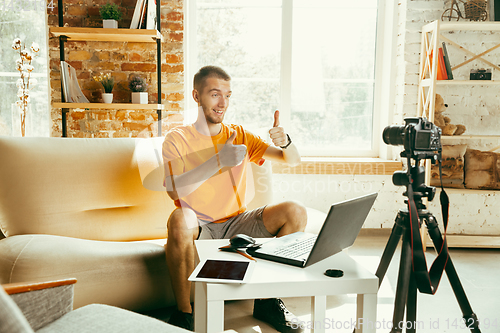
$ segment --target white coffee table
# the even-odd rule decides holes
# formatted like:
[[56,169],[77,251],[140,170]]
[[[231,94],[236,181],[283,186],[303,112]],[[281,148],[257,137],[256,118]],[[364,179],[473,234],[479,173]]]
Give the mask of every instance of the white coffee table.
[[[327,295],[352,294],[357,294],[357,320],[358,326],[355,333],[375,333],[378,284],[378,278],[348,256],[344,251],[306,268],[301,268],[277,263],[262,259],[257,259],[256,267],[249,282],[245,284],[228,284],[195,282],[195,332],[204,333],[220,332],[224,331],[224,300],[233,300],[290,297],[311,297],[312,315],[311,320],[317,323],[325,323],[330,319],[326,317],[326,299]],[[207,258],[215,259],[222,258],[241,260],[249,260],[238,254],[219,251],[218,248],[228,244],[228,240],[199,240],[195,242],[198,262]],[[340,278],[332,278],[324,275],[325,270],[330,268],[340,269],[344,271],[344,276]],[[313,332],[325,332],[325,325],[317,325]],[[269,239],[259,239],[258,242],[265,242]]]

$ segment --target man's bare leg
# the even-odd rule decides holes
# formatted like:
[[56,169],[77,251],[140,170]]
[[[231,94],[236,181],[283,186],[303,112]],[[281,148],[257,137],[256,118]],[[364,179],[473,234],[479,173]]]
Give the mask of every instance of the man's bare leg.
[[280,203],[266,206],[263,213],[263,217],[264,225],[270,233],[278,237],[300,231],[304,231],[307,223],[307,212],[305,207],[299,203],[292,201],[288,201]]
[[179,312],[192,313],[192,310],[190,302],[191,284],[188,280],[188,278],[194,269],[194,240],[197,239],[199,233],[198,222],[196,215],[192,210],[184,208],[177,208],[171,215],[167,223],[168,233],[168,237],[166,246],[166,258],[170,273],[171,281]]

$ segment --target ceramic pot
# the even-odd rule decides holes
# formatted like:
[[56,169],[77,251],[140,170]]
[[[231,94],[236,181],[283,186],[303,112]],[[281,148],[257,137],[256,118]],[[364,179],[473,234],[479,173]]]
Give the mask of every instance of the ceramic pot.
[[103,28],[112,28],[117,29],[118,27],[118,21],[116,20],[110,19],[106,19],[108,20],[103,20]]
[[103,103],[112,103],[113,99],[113,94],[111,93],[102,93],[102,97]]
[[132,104],[148,104],[148,93],[146,92],[132,92]]

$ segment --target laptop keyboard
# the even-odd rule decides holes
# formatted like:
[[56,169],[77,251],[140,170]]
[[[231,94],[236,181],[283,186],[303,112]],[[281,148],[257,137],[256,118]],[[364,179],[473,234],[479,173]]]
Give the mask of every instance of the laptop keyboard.
[[307,238],[292,244],[288,244],[282,247],[276,249],[273,253],[274,255],[283,257],[294,258],[298,257],[310,252],[316,240],[317,236],[313,237]]

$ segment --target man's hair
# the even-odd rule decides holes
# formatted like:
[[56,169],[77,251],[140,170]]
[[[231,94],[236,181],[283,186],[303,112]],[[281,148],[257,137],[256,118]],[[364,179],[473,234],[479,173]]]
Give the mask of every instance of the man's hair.
[[231,78],[222,68],[215,66],[203,66],[195,75],[194,77],[193,88],[201,92],[207,78],[213,77],[225,80],[230,82]]

